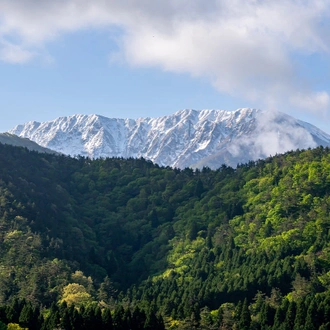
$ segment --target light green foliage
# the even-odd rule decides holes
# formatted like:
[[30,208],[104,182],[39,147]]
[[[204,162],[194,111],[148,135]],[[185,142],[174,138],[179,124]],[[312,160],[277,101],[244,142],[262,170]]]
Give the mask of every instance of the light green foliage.
[[63,303],[64,301],[69,305],[73,304],[78,307],[88,303],[92,302],[92,298],[90,294],[87,291],[85,287],[79,284],[75,283],[71,283],[69,284],[63,288],[63,292],[62,297],[59,303]]
[[28,330],[27,328],[23,328],[18,325],[20,324],[13,323],[9,323],[7,326],[7,330]]

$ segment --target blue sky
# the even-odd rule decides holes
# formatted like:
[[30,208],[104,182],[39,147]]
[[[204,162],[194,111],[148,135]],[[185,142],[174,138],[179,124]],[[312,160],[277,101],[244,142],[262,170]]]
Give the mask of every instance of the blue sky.
[[330,55],[330,2],[319,0],[310,1],[230,0],[167,0],[124,0],[120,1],[84,0],[0,0],[0,131],[5,131],[18,124],[33,120],[42,121],[79,113],[88,114],[96,113],[109,117],[133,118],[164,116],[185,108],[234,110],[241,107],[253,107],[268,110],[279,110],[311,123],[330,133]]

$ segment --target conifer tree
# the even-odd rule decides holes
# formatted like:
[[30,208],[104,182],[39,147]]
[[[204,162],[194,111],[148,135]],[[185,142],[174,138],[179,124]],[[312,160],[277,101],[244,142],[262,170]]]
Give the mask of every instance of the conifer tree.
[[71,330],[72,328],[72,321],[70,317],[70,315],[68,309],[66,309],[61,311],[60,326],[63,329],[67,330]]
[[44,322],[42,326],[41,330],[52,330],[58,328],[58,327],[60,323],[60,316],[58,311],[57,310],[55,311],[51,311],[49,315]]
[[289,305],[289,301],[286,299],[285,298],[282,302],[282,304],[276,309],[276,313],[275,313],[273,329],[276,330],[278,330],[284,322]]
[[113,330],[113,326],[111,312],[109,308],[105,308],[102,313],[102,330]]
[[125,313],[124,309],[122,305],[117,305],[114,311],[113,318],[112,317],[113,323],[113,329],[116,330],[122,330],[126,328],[123,320],[124,318],[124,313]]
[[146,321],[146,316],[144,311],[142,310],[137,306],[133,310],[131,322],[132,330],[139,330],[144,329],[144,325]]
[[303,299],[299,299],[299,300],[297,303],[296,314],[294,324],[294,330],[304,330],[306,314],[306,311],[307,313]]
[[31,305],[31,303],[26,303],[22,309],[22,310],[19,317],[19,323],[21,326],[30,328],[30,324],[34,316],[33,313],[33,309]]
[[247,300],[245,297],[244,303],[243,303],[241,312],[240,317],[238,324],[240,330],[249,330],[251,322],[251,317],[250,312],[248,306]]
[[310,304],[308,308],[306,317],[305,326],[305,330],[314,330],[318,329],[319,325],[318,315],[316,302],[315,299],[313,299]]
[[94,313],[94,322],[93,326],[97,329],[101,329],[102,327],[103,322],[102,317],[102,312],[100,307],[99,306],[95,306]]
[[294,327],[295,320],[296,314],[296,303],[293,301],[292,300],[289,304],[285,318],[283,326],[283,330],[292,330]]
[[35,307],[34,308],[30,302],[28,302],[23,307],[19,317],[19,324],[23,326],[24,327],[29,328],[29,330],[39,330],[40,326],[39,322],[38,321],[39,315],[40,313],[39,308]]
[[71,321],[72,327],[72,329],[77,330],[82,330],[84,329],[84,325],[82,316],[81,315],[76,308],[73,310],[72,319],[72,323]]

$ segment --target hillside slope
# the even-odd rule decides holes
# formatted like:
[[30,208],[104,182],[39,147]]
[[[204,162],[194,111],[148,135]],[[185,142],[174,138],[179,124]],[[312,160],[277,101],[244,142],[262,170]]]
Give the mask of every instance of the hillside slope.
[[[0,320],[7,322],[14,320],[8,310],[17,304],[16,298],[23,298],[34,306],[48,307],[48,315],[56,315],[55,302],[108,308],[122,320],[138,306],[151,315],[162,315],[168,329],[209,329],[226,328],[251,329],[284,327],[290,329],[301,324],[316,324],[315,329],[325,329],[329,321],[328,304],[330,297],[330,242],[329,238],[330,218],[330,150],[326,148],[292,152],[234,168],[223,166],[215,171],[205,168],[201,170],[163,168],[143,159],[123,159],[119,158],[91,160],[83,157],[73,158],[33,152],[0,144]],[[79,288],[81,294],[74,293],[72,288]],[[121,324],[115,330],[124,329]]]
[[45,148],[32,141],[27,138],[21,138],[16,135],[8,133],[0,133],[0,143],[5,144],[26,148],[32,151],[35,151],[47,153],[53,153],[53,154],[57,153],[57,152],[47,148]]

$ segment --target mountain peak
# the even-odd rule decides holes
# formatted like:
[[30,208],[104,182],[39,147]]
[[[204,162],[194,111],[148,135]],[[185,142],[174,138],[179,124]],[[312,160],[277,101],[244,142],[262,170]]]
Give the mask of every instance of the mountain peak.
[[186,109],[178,111],[171,115],[155,118],[124,119],[116,118],[109,118],[95,114],[89,115],[76,115],[58,118],[44,123],[31,122],[14,127],[10,133],[31,139],[41,145],[66,154],[87,156],[92,158],[103,157],[143,157],[164,166],[181,167],[196,167],[208,166],[212,168],[218,168],[223,162],[235,167],[239,163],[266,157],[297,148],[303,149],[319,145],[330,146],[330,136],[312,125],[298,120],[281,112],[271,112],[248,108],[241,108],[234,111],[218,110],[200,110]]

